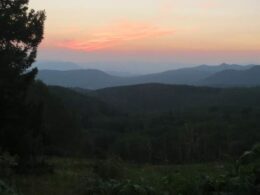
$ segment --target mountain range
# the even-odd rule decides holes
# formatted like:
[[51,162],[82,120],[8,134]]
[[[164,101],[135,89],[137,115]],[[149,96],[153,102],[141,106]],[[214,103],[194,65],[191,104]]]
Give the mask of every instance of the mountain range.
[[214,66],[202,65],[197,67],[185,68],[175,70],[171,70],[159,73],[136,76],[126,77],[115,76],[100,70],[90,69],[61,70],[39,70],[38,78],[47,84],[73,88],[94,89],[100,89],[110,87],[133,85],[150,83],[175,84],[201,86],[233,87],[234,86],[255,86],[260,85],[260,66],[254,65],[245,65],[247,66],[238,65],[220,64],[222,65]]

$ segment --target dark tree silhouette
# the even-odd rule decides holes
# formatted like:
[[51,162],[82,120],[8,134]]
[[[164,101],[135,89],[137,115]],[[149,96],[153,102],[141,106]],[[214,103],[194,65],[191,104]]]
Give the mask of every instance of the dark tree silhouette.
[[34,62],[37,54],[37,48],[43,38],[44,29],[45,13],[44,11],[37,11],[28,8],[28,0],[0,0],[0,147],[16,152],[19,148],[15,145],[20,142],[22,139],[28,126],[33,126],[28,124],[28,117],[27,117],[29,110],[25,102],[27,89],[34,80],[37,73],[37,68],[31,68],[32,63]]

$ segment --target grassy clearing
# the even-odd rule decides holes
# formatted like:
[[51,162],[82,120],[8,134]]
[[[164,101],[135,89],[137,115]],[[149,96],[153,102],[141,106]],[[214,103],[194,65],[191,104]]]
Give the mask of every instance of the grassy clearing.
[[[50,174],[29,176],[27,175],[16,175],[14,181],[19,193],[26,195],[80,195],[80,189],[84,188],[84,179],[89,178],[95,178],[97,175],[94,168],[97,162],[80,159],[61,159],[55,158],[48,161],[54,168],[54,173]],[[123,164],[123,168],[122,172],[125,172],[120,176],[119,180],[130,180],[138,183],[142,182],[157,189],[164,188],[172,188],[178,191],[184,190],[181,188],[186,188],[195,184],[197,178],[204,175],[213,176],[218,175],[221,173],[225,173],[225,167],[217,163],[213,163],[211,164],[181,165],[167,165],[163,166],[143,165],[135,165]]]
[[48,161],[54,168],[54,173],[51,173],[43,175],[19,175],[15,176],[15,183],[20,193],[27,195],[60,195],[58,194],[65,195],[74,195],[75,193],[74,191],[78,184],[82,176],[91,175],[91,171],[88,161],[75,159],[52,159]]

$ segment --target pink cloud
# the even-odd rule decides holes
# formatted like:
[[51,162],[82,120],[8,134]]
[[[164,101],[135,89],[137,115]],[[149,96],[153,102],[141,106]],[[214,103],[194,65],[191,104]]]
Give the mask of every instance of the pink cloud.
[[140,41],[153,38],[172,35],[175,32],[171,29],[167,29],[155,26],[150,24],[144,23],[140,23],[130,22],[126,21],[99,29],[95,30],[95,31],[74,39],[69,40],[57,41],[55,43],[57,47],[65,48],[74,50],[89,51],[102,50],[108,48],[112,48],[116,46],[121,45],[133,41]]

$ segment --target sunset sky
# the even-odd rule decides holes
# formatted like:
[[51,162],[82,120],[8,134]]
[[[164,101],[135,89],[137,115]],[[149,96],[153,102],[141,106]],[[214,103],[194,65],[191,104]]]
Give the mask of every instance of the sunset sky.
[[50,60],[71,61],[81,63],[100,62],[104,68],[107,61],[107,69],[119,68],[117,64],[122,64],[122,70],[130,70],[131,62],[144,63],[146,68],[154,71],[172,68],[202,64],[237,63],[241,64],[254,63],[260,63],[260,0],[30,0],[30,7],[38,10],[45,8],[47,15],[45,38],[40,48],[39,55],[39,60]]

